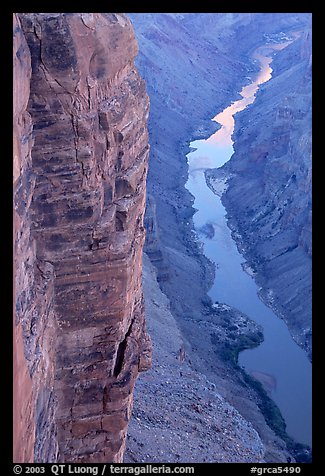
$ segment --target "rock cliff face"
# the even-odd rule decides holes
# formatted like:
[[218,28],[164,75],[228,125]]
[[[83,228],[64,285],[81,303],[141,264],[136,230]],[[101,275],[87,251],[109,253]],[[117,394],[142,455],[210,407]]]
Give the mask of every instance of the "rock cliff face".
[[65,461],[70,462],[120,462],[123,456],[127,426],[130,417],[134,384],[139,371],[149,368],[151,361],[150,341],[145,328],[141,279],[144,234],[143,221],[148,152],[147,122],[149,103],[144,84],[133,64],[137,46],[129,19],[121,14],[28,14],[15,15],[14,22],[14,305],[14,376],[14,461],[19,462]]

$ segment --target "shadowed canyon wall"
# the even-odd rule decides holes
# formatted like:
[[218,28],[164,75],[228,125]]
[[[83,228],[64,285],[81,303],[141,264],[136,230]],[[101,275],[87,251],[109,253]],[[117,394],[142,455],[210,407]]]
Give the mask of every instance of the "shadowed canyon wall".
[[21,462],[111,462],[122,462],[127,426],[131,412],[134,384],[139,372],[151,366],[151,344],[145,328],[141,279],[144,236],[145,183],[149,148],[147,130],[149,103],[144,84],[133,64],[138,47],[128,18],[121,14],[94,14],[22,13],[14,16],[14,331],[14,462]]

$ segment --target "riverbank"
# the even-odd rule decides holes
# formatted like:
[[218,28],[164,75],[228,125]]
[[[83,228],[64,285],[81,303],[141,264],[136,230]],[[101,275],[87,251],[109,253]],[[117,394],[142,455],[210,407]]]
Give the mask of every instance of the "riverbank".
[[[236,243],[238,251],[245,258],[244,269],[249,275],[253,277],[258,287],[258,295],[261,301],[286,323],[293,339],[306,353],[311,363],[312,361],[311,334],[311,328],[305,325],[303,329],[294,324],[291,319],[285,311],[285,308],[276,296],[274,292],[270,287],[270,282],[264,275],[261,265],[259,254],[255,252],[255,248],[249,245],[249,241],[240,234],[239,230],[241,226],[238,221],[237,208],[232,206],[224,195],[227,191],[232,173],[222,169],[211,169],[206,171],[205,174],[208,187],[220,198],[227,211],[227,223],[228,227],[231,231],[232,238]],[[309,269],[310,274],[312,269]]]
[[312,361],[312,354],[310,342],[310,336],[307,328],[305,335],[292,326],[292,323],[285,313],[283,307],[274,299],[274,295],[268,287],[267,282],[258,271],[258,255],[254,252],[254,248],[249,249],[245,240],[238,230],[238,222],[236,219],[237,212],[223,197],[229,186],[229,179],[234,175],[223,167],[219,169],[209,169],[205,171],[207,185],[215,195],[221,198],[223,204],[226,208],[227,212],[227,225],[231,231],[231,235],[237,246],[239,253],[242,254],[246,261],[243,265],[246,273],[253,277],[258,287],[258,295],[262,302],[267,306],[280,318],[284,320],[289,327],[292,337],[297,344],[306,351],[310,361]]

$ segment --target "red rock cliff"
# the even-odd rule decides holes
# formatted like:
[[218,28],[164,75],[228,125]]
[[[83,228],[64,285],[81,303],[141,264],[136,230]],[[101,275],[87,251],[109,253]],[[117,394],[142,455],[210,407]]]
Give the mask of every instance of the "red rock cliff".
[[141,280],[144,234],[143,221],[148,153],[147,122],[149,103],[144,84],[133,65],[137,47],[130,21],[122,14],[89,14],[27,13],[14,17],[14,310],[14,462],[122,462],[127,426],[131,412],[133,388],[139,371],[149,368],[151,361],[150,341],[145,328]]

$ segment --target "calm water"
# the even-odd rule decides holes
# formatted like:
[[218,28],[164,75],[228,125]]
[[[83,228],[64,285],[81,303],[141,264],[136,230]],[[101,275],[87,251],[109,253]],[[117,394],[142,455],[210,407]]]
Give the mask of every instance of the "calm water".
[[[239,362],[246,370],[265,382],[273,399],[277,404],[287,424],[287,431],[296,441],[311,445],[311,365],[305,353],[293,340],[283,320],[277,317],[259,298],[257,293],[258,289],[252,277],[243,270],[244,259],[238,251],[226,222],[226,212],[219,197],[210,190],[206,183],[204,173],[206,169],[219,167],[229,160],[234,151],[231,137],[234,129],[234,115],[244,109],[255,100],[255,94],[260,84],[270,80],[272,72],[270,65],[272,60],[271,54],[274,50],[284,48],[286,43],[258,48],[253,56],[260,66],[260,72],[251,84],[243,88],[241,92],[242,99],[233,103],[213,119],[223,126],[208,139],[191,142],[190,146],[196,149],[187,156],[189,167],[189,176],[186,187],[195,198],[194,207],[198,210],[193,217],[195,227],[204,246],[204,253],[216,266],[215,282],[209,292],[211,300],[232,305],[263,326],[264,342],[255,349],[243,351],[239,357]],[[207,224],[214,229],[214,236],[209,238],[199,230]]]

